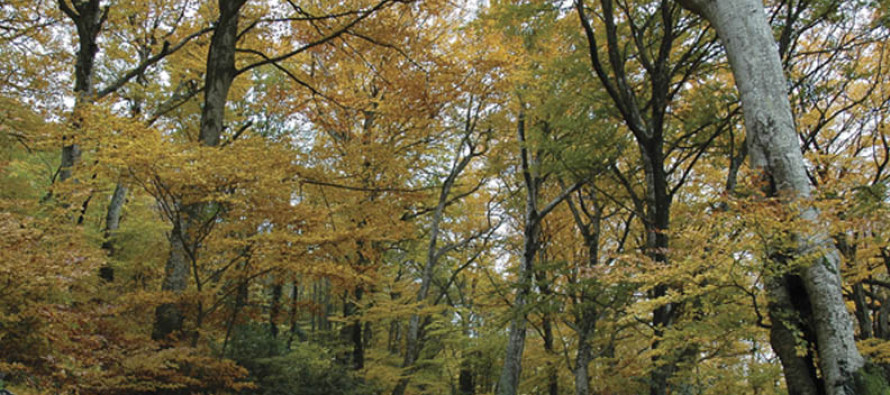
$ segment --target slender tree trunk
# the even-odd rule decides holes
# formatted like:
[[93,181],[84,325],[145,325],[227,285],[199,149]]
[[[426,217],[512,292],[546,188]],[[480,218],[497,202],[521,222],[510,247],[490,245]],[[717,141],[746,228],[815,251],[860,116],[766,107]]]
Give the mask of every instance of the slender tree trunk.
[[[725,47],[741,97],[748,137],[749,154],[752,168],[761,169],[776,196],[789,200],[805,200],[810,198],[811,186],[807,176],[799,144],[787,92],[787,82],[784,76],[778,50],[765,14],[762,3],[758,0],[682,0],[681,4],[706,18],[716,29]],[[856,347],[852,320],[845,306],[841,285],[839,256],[828,235],[816,231],[794,235],[798,241],[797,256],[816,256],[815,261],[793,275],[800,275],[811,315],[811,322],[814,333],[821,381],[828,395],[857,395],[856,382],[865,361]],[[801,220],[817,222],[820,218],[819,212],[811,207],[805,207],[800,214]],[[789,387],[794,384],[788,376],[796,376],[795,361],[782,361]]]
[[[670,213],[673,191],[667,180],[664,133],[666,118],[672,97],[671,84],[678,76],[676,67],[672,65],[674,43],[678,37],[679,21],[676,10],[670,1],[662,1],[657,7],[657,13],[653,13],[651,21],[659,22],[630,29],[635,38],[626,43],[619,41],[623,16],[615,14],[615,0],[601,0],[598,16],[603,22],[607,61],[600,56],[601,47],[597,32],[587,15],[587,7],[584,0],[575,0],[575,6],[587,40],[591,64],[595,73],[633,135],[641,152],[641,162],[645,175],[646,195],[639,199],[628,182],[625,186],[634,199],[643,220],[646,233],[645,249],[651,260],[660,265],[668,265]],[[677,356],[683,354],[682,350],[667,352],[656,352],[652,358],[652,369],[649,379],[649,395],[665,395],[668,391],[668,381],[677,369]],[[635,46],[640,58],[645,58],[646,79],[651,83],[648,97],[636,94],[626,67],[630,58],[627,51]],[[653,351],[661,346],[661,338],[676,319],[677,310],[675,304],[669,303],[653,310],[652,323],[655,338],[651,345]],[[649,299],[658,299],[668,294],[667,284],[657,284],[649,294]],[[642,42],[651,42],[651,48],[641,48]]]
[[556,207],[581,185],[580,181],[565,189],[559,195],[542,207],[539,207],[539,190],[544,178],[538,174],[536,167],[539,154],[531,154],[527,148],[525,113],[520,111],[517,127],[518,141],[520,145],[521,170],[526,192],[523,232],[523,246],[517,278],[517,291],[512,308],[513,316],[509,328],[509,336],[503,365],[497,386],[497,395],[517,395],[521,374],[522,362],[527,326],[527,306],[531,302],[535,272],[534,261],[540,246],[539,237],[542,220]]
[[[286,347],[290,350],[295,336],[299,336],[301,341],[305,340],[305,333],[300,329],[298,319],[298,305],[300,298],[300,288],[295,280],[291,288],[291,301],[289,311],[289,321],[290,329]],[[312,328],[314,332],[314,321],[315,313],[313,312],[311,316],[313,328]]]
[[538,245],[539,222],[537,206],[537,181],[531,173],[532,164],[525,146],[525,124],[524,113],[519,116],[518,127],[519,141],[521,145],[522,169],[526,185],[526,201],[524,217],[523,238],[523,251],[520,262],[517,281],[517,290],[512,309],[514,314],[509,327],[509,336],[503,366],[497,388],[497,395],[516,395],[518,390],[522,365],[522,357],[526,335],[527,321],[527,314],[526,307],[531,296],[534,267],[534,260],[536,256]]
[[[452,164],[449,174],[444,180],[440,189],[437,204],[433,214],[430,233],[430,238],[427,249],[427,256],[421,278],[421,283],[415,301],[421,306],[429,296],[429,291],[432,284],[434,271],[440,257],[444,251],[438,247],[438,240],[445,209],[454,184],[457,179],[475,157],[479,155],[475,150],[474,146],[469,140],[473,131],[470,128],[460,145],[458,153]],[[420,316],[415,313],[410,317],[406,341],[406,352],[402,368],[410,373],[419,355],[422,345]],[[399,380],[391,395],[403,395],[409,382],[409,377],[405,376]],[[461,158],[460,154],[465,143],[469,146],[469,153]]]
[[[575,362],[574,375],[575,395],[590,395],[590,386],[588,368],[592,358],[592,347],[591,342],[596,330],[596,326],[599,312],[596,303],[596,293],[595,284],[588,283],[582,285],[579,303],[581,311],[576,315],[577,337],[578,347]],[[601,209],[594,201],[594,212],[588,215],[588,211],[583,211],[589,217],[589,223],[585,223],[581,216],[582,211],[569,199],[568,203],[577,227],[580,231],[588,251],[588,268],[592,269],[598,264],[601,217]],[[583,198],[579,203],[584,204]]]
[[[542,327],[544,334],[544,344],[545,352],[551,356],[556,354],[554,346],[553,321],[551,314],[548,312],[544,314],[542,321]],[[559,395],[559,388],[557,367],[552,362],[548,362],[546,367],[548,371],[548,381],[547,386],[549,395]]]
[[340,329],[340,336],[343,343],[351,345],[352,350],[343,354],[339,357],[340,362],[348,366],[353,370],[361,370],[364,366],[364,345],[362,331],[363,326],[361,321],[356,303],[362,299],[364,290],[360,286],[356,286],[353,291],[354,301],[349,298],[349,291],[344,291],[343,316],[347,323]]
[[[116,240],[116,232],[119,228],[124,204],[126,200],[127,189],[122,183],[118,182],[112,195],[106,215],[104,234],[104,240],[101,247],[107,252],[109,256],[113,256],[116,252],[116,248],[115,244]],[[106,264],[100,270],[100,277],[104,280],[110,282],[114,280],[114,268]]]

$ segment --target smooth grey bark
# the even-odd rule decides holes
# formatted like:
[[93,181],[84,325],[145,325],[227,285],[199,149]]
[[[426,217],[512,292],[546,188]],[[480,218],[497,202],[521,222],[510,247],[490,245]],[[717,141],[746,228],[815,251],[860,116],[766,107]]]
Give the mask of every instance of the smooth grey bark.
[[[798,140],[787,92],[787,85],[777,47],[765,14],[762,3],[758,0],[680,0],[681,4],[706,18],[717,31],[725,47],[741,97],[748,137],[751,168],[761,169],[775,196],[790,200],[805,200],[810,198],[812,188],[805,167]],[[796,256],[815,256],[815,261],[793,275],[800,276],[811,313],[810,317],[819,364],[820,378],[828,395],[852,395],[856,393],[856,375],[865,362],[855,346],[853,323],[844,303],[840,274],[840,256],[827,234],[816,232],[795,234],[798,244]],[[803,209],[799,217],[806,221],[820,221],[820,213],[811,206]],[[793,386],[789,375],[796,376],[795,362],[782,359],[788,385]]]
[[[119,229],[123,206],[125,202],[128,189],[122,183],[117,183],[108,208],[105,221],[105,226],[106,238],[110,237],[113,232]],[[110,245],[107,249],[113,249]]]
[[[118,182],[113,193],[106,213],[105,224],[105,228],[103,233],[104,239],[101,248],[108,252],[109,256],[113,256],[116,251],[115,240],[116,232],[120,226],[120,222],[128,189],[122,183]],[[112,267],[107,265],[100,268],[100,277],[107,281],[114,281],[114,271]]]
[[[246,0],[218,0],[219,18],[211,40],[207,61],[205,80],[204,105],[202,109],[199,140],[206,146],[215,146],[219,144],[224,125],[227,94],[236,75],[235,60],[235,53],[238,30],[239,13]],[[170,237],[170,254],[166,263],[162,290],[179,294],[187,289],[190,267],[197,263],[198,243],[198,229],[205,207],[201,204],[186,204],[177,208]],[[175,332],[182,331],[183,316],[179,307],[173,303],[165,303],[156,308],[156,317],[152,337],[157,340],[165,339]]]
[[[436,207],[433,213],[426,260],[421,276],[421,282],[415,300],[418,304],[422,304],[427,300],[432,283],[434,270],[440,258],[446,253],[454,249],[457,245],[447,245],[443,247],[438,246],[439,233],[445,209],[450,200],[452,189],[457,179],[474,159],[483,153],[477,151],[475,146],[470,139],[474,130],[470,129],[463,138],[450,170],[441,186]],[[420,341],[421,323],[419,314],[413,313],[409,320],[408,330],[406,334],[406,349],[402,369],[411,371],[419,355],[421,346]],[[410,378],[407,376],[400,378],[391,395],[403,395],[409,383]],[[469,153],[463,156],[459,155],[465,144],[469,149]]]

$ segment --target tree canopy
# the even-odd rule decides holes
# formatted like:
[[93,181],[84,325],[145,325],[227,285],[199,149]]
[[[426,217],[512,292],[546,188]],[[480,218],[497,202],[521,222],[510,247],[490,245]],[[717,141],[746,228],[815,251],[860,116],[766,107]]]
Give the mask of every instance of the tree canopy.
[[890,393],[890,3],[884,0],[579,0],[567,1],[315,0],[9,0],[0,5],[0,389],[22,394],[578,394],[747,394],[838,395]]

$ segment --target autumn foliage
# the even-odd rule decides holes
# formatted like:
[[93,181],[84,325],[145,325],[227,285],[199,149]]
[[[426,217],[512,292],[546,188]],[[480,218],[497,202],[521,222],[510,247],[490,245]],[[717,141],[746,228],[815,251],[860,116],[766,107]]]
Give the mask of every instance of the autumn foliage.
[[[796,200],[776,190],[768,175],[748,165],[750,155],[735,78],[714,30],[704,18],[674,1],[620,0],[449,2],[437,0],[258,1],[242,0],[196,1],[13,0],[0,4],[0,388],[20,394],[489,394],[509,392],[536,394],[796,394],[779,357],[791,352],[822,378],[812,319],[782,307],[774,286],[779,280],[802,301],[794,279],[825,251],[798,254],[804,231],[826,236],[841,258],[842,290],[860,352],[869,359],[868,388],[886,386],[890,364],[890,59],[887,1],[766,1],[813,196]],[[776,328],[797,328],[784,343],[776,340]],[[801,218],[806,210],[818,210],[818,222]]]

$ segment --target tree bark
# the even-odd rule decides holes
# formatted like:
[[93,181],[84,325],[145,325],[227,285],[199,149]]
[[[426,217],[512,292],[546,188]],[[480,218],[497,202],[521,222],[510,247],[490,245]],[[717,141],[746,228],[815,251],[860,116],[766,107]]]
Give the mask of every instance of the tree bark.
[[[200,142],[206,146],[215,146],[219,144],[224,125],[227,94],[236,75],[235,54],[239,13],[246,0],[218,0],[219,18],[211,39],[206,68],[204,102],[200,125]],[[195,232],[204,210],[204,204],[186,204],[179,209],[180,217],[173,219],[174,224],[170,239],[170,254],[166,264],[162,290],[180,294],[187,289],[190,265],[197,264],[198,247]],[[182,330],[183,318],[181,310],[175,303],[164,303],[157,308],[153,338],[160,341],[174,333]]]
[[[107,251],[109,256],[113,256],[116,251],[115,238],[117,229],[119,229],[122,212],[128,190],[122,183],[118,182],[112,195],[106,214],[104,234],[104,239],[101,248]],[[110,282],[114,280],[114,268],[106,264],[100,270],[100,277],[104,280]]]
[[[647,256],[658,265],[668,265],[670,214],[673,195],[683,181],[672,187],[669,183],[667,157],[670,152],[666,150],[664,133],[668,108],[673,98],[672,85],[677,78],[685,78],[671,62],[679,21],[674,5],[667,1],[660,2],[650,18],[659,22],[644,26],[631,27],[632,39],[625,43],[619,40],[623,23],[635,23],[631,21],[622,21],[623,15],[615,15],[615,0],[599,0],[600,10],[597,14],[604,24],[605,42],[605,57],[600,56],[601,46],[587,10],[584,0],[575,0],[574,4],[587,40],[587,48],[593,70],[636,141],[640,151],[646,186],[645,196],[639,197],[631,184],[625,180],[623,184],[634,201],[635,209],[642,220],[646,232],[645,247]],[[665,395],[668,391],[668,380],[676,369],[678,352],[657,353],[652,358],[652,369],[649,379],[649,395]],[[654,340],[651,345],[652,350],[659,348],[666,329],[673,325],[678,311],[676,304],[669,303],[653,309],[652,320]],[[632,48],[636,50],[636,58],[642,62],[649,85],[649,95],[638,95],[626,70]],[[648,295],[651,300],[666,296],[669,288],[666,284],[657,284]],[[695,57],[691,48],[682,58]]]
[[[86,103],[90,101],[93,93],[93,83],[95,58],[98,51],[98,36],[106,19],[108,10],[100,7],[100,0],[76,1],[72,2],[73,8],[67,4],[66,0],[58,0],[60,9],[72,20],[76,27],[79,42],[75,67],[74,93],[75,97],[75,117],[78,110]],[[75,136],[63,136],[63,145],[58,180],[63,182],[71,178],[73,168],[80,158],[81,152]],[[80,122],[75,119],[75,128],[79,127]]]
[[[576,395],[590,395],[590,381],[588,368],[593,356],[591,341],[595,334],[599,312],[596,304],[595,283],[582,284],[579,300],[579,311],[576,315],[577,339],[578,347],[575,360],[574,375],[574,386]],[[579,209],[571,199],[567,201],[577,227],[580,232],[588,251],[588,261],[587,268],[592,269],[598,264],[602,211],[598,203],[593,200],[593,212]],[[583,197],[579,193],[579,202],[581,206],[585,204]],[[581,215],[583,212],[590,222],[585,222]],[[583,282],[583,278],[578,281]]]
[[538,204],[539,195],[538,191],[543,180],[542,176],[536,173],[537,155],[530,154],[527,147],[525,113],[520,111],[517,127],[518,139],[520,147],[521,170],[526,191],[523,231],[523,249],[518,272],[516,296],[512,307],[513,315],[509,328],[509,336],[503,365],[497,386],[497,395],[515,395],[519,387],[527,325],[527,307],[532,297],[534,270],[534,261],[538,253],[541,221],[558,205],[582,184],[577,183],[563,190],[561,194],[542,207]]
[[538,246],[539,220],[537,206],[537,179],[531,173],[533,166],[530,162],[534,159],[530,157],[526,148],[525,127],[525,113],[520,113],[517,127],[519,142],[521,149],[522,170],[526,189],[526,200],[524,217],[523,251],[520,262],[517,281],[517,291],[512,308],[514,315],[509,327],[509,336],[503,366],[497,388],[497,395],[514,395],[518,392],[522,363],[522,357],[526,335],[527,319],[526,306],[531,296],[534,264]]
[[[725,47],[741,97],[748,137],[748,148],[752,168],[760,169],[772,187],[773,194],[788,201],[810,199],[811,187],[799,145],[778,50],[765,14],[762,3],[758,0],[680,0],[681,4],[706,18],[716,29]],[[816,232],[795,234],[798,243],[797,256],[815,256],[816,260],[795,274],[800,276],[812,313],[811,317],[819,363],[820,379],[828,395],[851,395],[856,393],[856,376],[864,364],[864,360],[856,348],[852,320],[844,302],[841,285],[839,255],[827,234]],[[820,213],[810,205],[799,214],[802,220],[816,222],[820,220]],[[796,370],[790,362],[782,359],[786,378]],[[789,389],[794,384],[788,380]]]
[[[429,291],[433,281],[434,270],[440,258],[449,248],[448,246],[442,248],[438,247],[438,242],[441,224],[444,218],[444,211],[451,195],[451,191],[457,179],[475,157],[479,155],[470,139],[473,130],[468,128],[454,159],[449,173],[444,180],[440,189],[437,204],[433,214],[430,232],[430,238],[427,249],[427,256],[421,277],[421,283],[415,299],[418,304],[422,305],[429,296]],[[402,368],[410,372],[419,356],[422,339],[420,339],[421,327],[420,316],[415,312],[410,318],[406,338],[406,350]],[[405,376],[400,379],[391,395],[403,395],[409,382],[409,377]],[[464,145],[468,145],[469,151],[468,155],[461,156]]]

